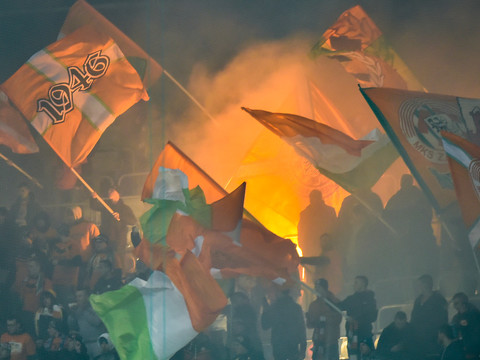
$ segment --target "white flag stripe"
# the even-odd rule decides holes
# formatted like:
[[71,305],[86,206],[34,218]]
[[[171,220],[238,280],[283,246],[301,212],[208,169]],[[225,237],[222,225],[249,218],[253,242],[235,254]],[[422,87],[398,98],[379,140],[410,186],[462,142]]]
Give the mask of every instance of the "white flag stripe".
[[[167,276],[163,273],[155,270],[151,275],[147,282],[137,278],[128,285],[136,287],[142,295],[147,313],[148,328],[153,349],[158,359],[168,359],[195,337],[199,334],[194,330],[186,304],[183,296]],[[168,312],[163,310],[168,308]]]
[[[100,131],[104,131],[115,119],[115,115],[111,115],[110,109],[106,108],[104,104],[94,95],[88,91],[78,91],[73,94],[73,100],[74,106],[81,110]],[[68,82],[68,73],[65,66],[49,53],[44,50],[41,50],[31,57],[27,63],[40,73],[47,77],[48,80],[53,83]],[[52,123],[51,119],[45,112],[37,112],[31,123],[42,136]],[[114,42],[112,45],[102,50],[102,55],[108,56],[112,62],[125,57],[119,48]],[[104,117],[106,113],[109,114],[106,118]],[[88,54],[84,55],[86,60]]]
[[449,156],[455,160],[467,169],[468,169],[472,159],[468,154],[459,147],[453,144],[449,141],[444,138],[443,139],[443,145],[444,149],[448,156]]

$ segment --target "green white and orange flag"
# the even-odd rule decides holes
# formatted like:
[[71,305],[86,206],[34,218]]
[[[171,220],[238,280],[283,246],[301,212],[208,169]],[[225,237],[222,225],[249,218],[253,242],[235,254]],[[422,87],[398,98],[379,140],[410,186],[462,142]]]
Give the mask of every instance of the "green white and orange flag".
[[310,54],[314,58],[321,56],[327,56],[340,62],[347,72],[353,75],[359,84],[365,87],[389,87],[413,90],[422,90],[423,88],[406,65],[389,44],[377,26],[359,4],[342,13],[335,23],[323,34],[321,38],[313,47]]
[[11,77],[1,87],[16,107],[68,166],[75,167],[84,161],[107,127],[120,115],[141,99],[148,100],[148,96],[138,73],[131,65],[115,42],[108,36],[87,25],[35,54]]
[[59,39],[75,31],[81,27],[88,25],[111,37],[119,47],[128,60],[135,68],[139,74],[145,87],[149,88],[157,81],[163,72],[163,68],[139,46],[94,8],[84,0],[77,0],[70,9],[59,34]]
[[143,360],[147,359],[166,360],[170,358],[197,335],[213,323],[227,303],[226,297],[218,284],[192,253],[188,251],[179,260],[172,254],[162,256],[159,260],[163,259],[161,269],[155,269],[147,281],[137,278],[120,289],[115,291],[110,291],[100,295],[91,295],[90,300],[93,308],[106,326],[113,343],[119,355],[122,360]]
[[447,155],[449,165],[457,197],[465,225],[469,231],[469,239],[470,243],[473,248],[477,246],[480,239],[480,147],[463,138],[448,132],[442,132],[443,147]]
[[34,153],[39,151],[38,147],[33,138],[24,119],[19,111],[14,108],[11,104],[9,104],[7,95],[0,89],[0,144],[8,146],[13,152],[24,154]]
[[356,140],[345,134],[327,125],[294,114],[273,113],[261,110],[254,110],[242,108],[262,124],[293,147],[297,153],[308,160],[323,174],[350,192],[360,188],[368,188],[372,187],[398,156],[397,152],[388,137],[376,129],[363,138]]
[[452,96],[409,91],[397,89],[377,88],[359,89],[384,128],[420,186],[427,196],[436,210],[440,211],[456,201],[454,188],[447,159],[442,142],[441,131],[447,131],[469,140],[476,144],[480,144],[480,99],[469,99]]

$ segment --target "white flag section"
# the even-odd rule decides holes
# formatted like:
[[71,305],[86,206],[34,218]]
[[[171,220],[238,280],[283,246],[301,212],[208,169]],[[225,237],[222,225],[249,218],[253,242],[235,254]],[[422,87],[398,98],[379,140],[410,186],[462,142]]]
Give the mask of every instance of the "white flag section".
[[199,333],[193,327],[184,297],[165,274],[155,270],[147,281],[137,278],[119,290],[108,292],[101,295],[92,295],[90,299],[92,306],[104,322],[115,346],[122,360],[168,359],[189,342]]
[[171,169],[163,167],[160,167],[158,171],[158,175],[155,181],[152,198],[157,199],[169,200],[176,201],[180,201],[185,204],[185,198],[184,191],[188,191],[188,178],[181,170],[177,169]]

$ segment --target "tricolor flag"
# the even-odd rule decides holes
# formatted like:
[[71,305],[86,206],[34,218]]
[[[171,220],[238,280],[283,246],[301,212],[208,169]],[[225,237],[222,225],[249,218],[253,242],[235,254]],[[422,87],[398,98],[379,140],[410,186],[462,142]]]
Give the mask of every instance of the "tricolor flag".
[[191,251],[198,257],[203,266],[218,278],[237,276],[242,273],[254,276],[262,276],[273,280],[282,277],[285,281],[289,273],[295,272],[299,262],[296,246],[290,241],[276,236],[258,224],[246,219],[242,219],[245,190],[245,183],[223,198],[209,205],[205,203],[199,187],[189,191],[186,178],[179,170],[167,169],[160,167],[152,194],[162,194],[162,198],[147,200],[154,203],[154,207],[141,217],[144,239],[136,250],[138,256],[151,266],[158,267],[166,251],[171,249],[180,254]]
[[314,58],[321,56],[327,56],[340,62],[347,72],[353,75],[359,84],[365,87],[389,87],[416,90],[422,90],[423,88],[406,65],[385,39],[381,32],[372,19],[368,16],[359,4],[342,13],[335,23],[323,34],[321,38],[313,47],[310,54]]
[[188,181],[190,188],[195,188],[196,186],[200,186],[204,193],[207,202],[215,202],[229,193],[225,190],[217,183],[172,142],[168,142],[156,160],[145,182],[141,197],[142,201],[149,198],[153,198],[153,190],[161,167],[168,169],[177,169],[184,173],[188,178]]
[[110,37],[87,26],[76,31],[35,54],[11,77],[2,86],[3,90],[31,124],[42,136],[68,166],[75,167],[83,162],[97,142],[105,129],[120,115],[141,99],[148,100],[148,96],[139,75],[127,60],[121,50]]
[[106,34],[114,40],[128,60],[135,68],[139,74],[145,87],[150,88],[159,78],[163,71],[161,66],[133,41],[94,8],[84,0],[77,0],[70,9],[59,34],[59,39],[69,34],[86,25],[94,28],[98,31]]
[[472,247],[476,248],[480,239],[480,147],[468,141],[463,138],[448,132],[442,132],[443,147],[447,155],[449,165],[457,197],[465,224],[469,232],[469,240]]
[[190,216],[207,228],[223,232],[231,237],[234,242],[240,242],[239,237],[243,212],[243,204],[245,192],[245,183],[240,185],[236,190],[211,204],[207,204],[202,189],[198,186],[190,191],[188,187],[188,179],[184,173],[177,169],[170,169],[159,166],[156,177],[148,176],[146,185],[153,180],[154,187],[151,193],[152,198],[143,199],[154,206],[141,216],[140,220],[145,237],[152,243],[164,241],[169,224],[175,212],[180,211]]
[[461,98],[452,96],[383,88],[372,88],[364,89],[360,88],[361,92],[384,128],[420,186],[437,212],[444,209],[456,200],[454,188],[440,132],[444,131],[452,133],[480,145],[480,100]]
[[386,135],[382,134],[376,129],[360,140],[356,140],[345,134],[327,125],[294,114],[273,113],[261,110],[254,110],[242,108],[270,130],[292,146],[298,154],[306,158],[322,173],[350,192],[360,188],[372,187],[398,156],[397,152]]
[[13,152],[24,154],[39,152],[38,147],[33,138],[24,119],[22,117],[21,113],[9,104],[7,95],[0,89],[0,144],[8,146]]
[[90,300],[92,306],[106,326],[117,351],[122,360],[168,359],[189,342],[199,333],[211,325],[226,305],[227,301],[223,292],[217,283],[209,273],[203,269],[196,257],[187,251],[182,259],[178,260],[172,256],[166,259],[163,265],[163,272],[154,271],[147,281],[137,278],[120,289],[99,295],[91,295]]

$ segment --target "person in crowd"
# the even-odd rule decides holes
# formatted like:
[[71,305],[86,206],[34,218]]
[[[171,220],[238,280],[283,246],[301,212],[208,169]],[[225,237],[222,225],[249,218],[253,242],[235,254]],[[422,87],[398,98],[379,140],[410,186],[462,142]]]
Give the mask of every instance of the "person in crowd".
[[432,227],[432,221],[433,211],[430,203],[420,188],[414,186],[414,181],[412,175],[408,174],[404,174],[401,178],[400,185],[400,190],[390,198],[385,207],[385,219],[393,226],[400,236],[398,251],[402,262],[400,271],[408,271],[405,275],[409,276],[424,273],[430,273],[435,274],[437,270],[438,256],[438,252]]
[[65,213],[64,218],[64,222],[69,228],[69,235],[68,235],[72,242],[78,244],[80,248],[82,261],[85,262],[88,260],[91,254],[91,250],[90,246],[91,240],[100,234],[98,227],[94,223],[84,220],[82,210],[78,205],[69,209]]
[[90,200],[90,208],[101,212],[101,223],[100,227],[101,233],[105,235],[110,239],[113,250],[121,253],[125,251],[127,244],[127,236],[130,226],[136,225],[137,220],[131,208],[124,203],[120,196],[120,194],[115,187],[110,187],[108,191],[108,198],[106,201],[107,205],[115,212],[112,214],[96,199],[97,195],[96,193]]
[[108,333],[104,333],[99,336],[98,341],[98,345],[100,349],[100,354],[95,357],[94,360],[120,360],[119,356],[112,342]]
[[[365,232],[365,226],[375,221],[374,219],[382,215],[383,211],[383,203],[379,195],[375,193],[369,188],[362,188],[357,190],[343,200],[338,216],[336,237],[343,256],[342,262],[343,272],[343,278],[349,278],[359,273],[356,270],[356,259],[355,248],[357,236],[363,228]],[[357,216],[361,214],[364,216]]]
[[99,354],[97,342],[98,337],[105,332],[105,327],[101,320],[92,308],[88,299],[90,292],[88,288],[79,288],[75,294],[77,303],[71,308],[71,312],[68,318],[68,326],[71,333],[75,333],[81,335],[90,356],[95,356]]
[[33,225],[33,220],[36,216],[36,215],[42,211],[42,208],[36,200],[34,195],[27,183],[21,183],[18,187],[18,194],[17,198],[11,207],[9,212],[10,218],[14,224],[18,227],[25,236]]
[[413,348],[414,340],[411,326],[407,321],[407,317],[406,313],[402,311],[398,311],[394,317],[394,321],[385,328],[383,330],[377,343],[376,352],[378,358],[386,360],[406,360],[413,359]]
[[321,253],[320,240],[320,236],[325,233],[333,233],[335,229],[337,218],[335,209],[325,204],[323,197],[322,192],[318,190],[312,190],[309,196],[310,200],[310,204],[300,213],[300,217],[298,225],[298,237],[299,245],[302,250],[304,256],[317,256]]
[[41,293],[40,298],[40,306],[36,312],[34,322],[35,320],[35,331],[37,339],[46,340],[48,336],[48,327],[52,319],[56,319],[63,322],[63,310],[61,306],[57,304],[55,294],[53,290],[46,290]]
[[264,359],[262,355],[255,351],[249,341],[248,337],[240,335],[238,335],[233,338],[231,346],[232,357],[229,357],[233,360],[260,360]]
[[37,354],[35,344],[31,336],[23,330],[19,317],[12,315],[7,318],[6,324],[7,328],[7,332],[1,335],[0,340],[1,344],[8,343],[10,350],[10,356],[11,360],[35,360]]
[[87,348],[83,342],[83,338],[77,334],[71,334],[66,337],[65,341],[64,346],[60,353],[60,359],[65,360],[91,360],[87,352]]
[[308,328],[313,328],[314,330],[312,337],[313,346],[312,349],[312,360],[331,360],[338,359],[338,340],[340,336],[340,324],[343,316],[331,304],[335,306],[340,302],[328,289],[329,284],[326,279],[320,278],[315,281],[315,290],[318,294],[316,300],[311,303],[306,314],[306,324]]
[[465,293],[461,292],[455,294],[452,299],[453,306],[457,312],[453,317],[451,323],[455,331],[456,337],[460,339],[463,345],[467,359],[478,359],[480,355],[480,312],[474,305],[469,302],[468,296]]
[[303,310],[294,300],[291,296],[289,289],[284,289],[280,294],[270,305],[266,298],[264,299],[263,312],[261,318],[262,329],[266,330],[271,329],[271,342],[273,350],[273,355],[275,360],[281,360],[304,359],[306,350],[306,331]]
[[100,264],[102,260],[108,260],[113,267],[117,267],[119,265],[118,258],[113,250],[109,244],[109,239],[105,235],[101,234],[92,240],[92,254],[87,264],[86,269],[86,276],[85,280],[87,285],[92,286],[97,282],[99,275],[99,270]]
[[419,294],[415,301],[411,315],[411,323],[416,342],[416,349],[421,357],[425,357],[438,355],[440,351],[439,345],[437,339],[437,332],[440,326],[448,322],[447,302],[443,296],[437,291],[433,291],[433,279],[430,275],[426,274],[419,277],[416,282],[416,289]]
[[263,352],[260,337],[257,328],[257,316],[255,310],[251,304],[247,295],[242,292],[235,292],[230,297],[231,304],[224,310],[227,316],[227,345],[231,354],[235,353],[232,342],[239,336],[244,339],[244,344],[248,344],[248,353],[258,359],[263,359]]
[[38,344],[37,344],[39,359],[42,360],[62,360],[61,356],[65,341],[65,335],[63,332],[63,327],[61,321],[57,319],[51,319],[47,327],[48,337],[45,341],[37,340]]
[[374,346],[372,342],[366,339],[364,339],[360,341],[359,346],[359,359],[362,360],[373,360],[377,358],[376,355]]
[[351,353],[358,353],[358,345],[360,341],[366,341],[371,345],[370,348],[373,348],[372,329],[372,323],[376,320],[378,311],[374,292],[368,289],[368,278],[361,275],[355,278],[354,283],[354,294],[350,295],[346,299],[339,303],[339,307],[347,312],[346,329]]
[[442,351],[441,355],[440,360],[464,360],[466,359],[462,344],[459,340],[454,338],[452,327],[447,324],[444,324],[439,327],[437,334],[438,334],[438,341],[442,347]]
[[100,260],[100,261],[96,271],[98,272],[98,279],[95,284],[93,288],[93,294],[101,294],[105,292],[120,289],[123,285],[121,277],[121,272],[119,268],[114,268],[112,262],[107,259]]
[[19,296],[22,302],[22,321],[26,331],[33,336],[35,335],[34,324],[34,317],[36,312],[40,306],[40,296],[45,291],[52,290],[52,282],[44,274],[40,261],[36,258],[31,258],[27,264],[27,275],[21,282],[17,283],[17,288],[15,289]]

